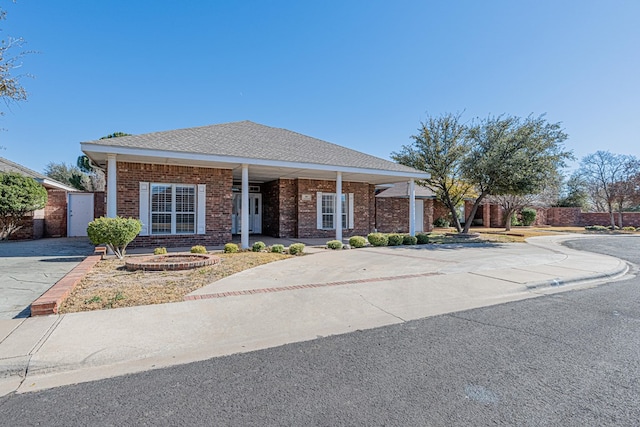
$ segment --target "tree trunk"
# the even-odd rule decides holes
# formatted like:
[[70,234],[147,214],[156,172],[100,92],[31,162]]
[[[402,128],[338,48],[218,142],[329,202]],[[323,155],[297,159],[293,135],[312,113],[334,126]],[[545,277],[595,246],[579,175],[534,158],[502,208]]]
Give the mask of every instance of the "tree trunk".
[[620,208],[620,210],[618,212],[618,223],[621,230],[623,227],[623,219],[622,208]]
[[464,230],[463,228],[462,233],[468,233],[473,220],[475,217],[477,210],[480,205],[482,201],[487,195],[486,193],[482,193],[475,201],[468,217],[466,218],[465,223]]
[[608,209],[610,216],[610,222],[612,229],[615,229],[615,220],[613,208],[610,202],[608,205]]
[[510,231],[511,229],[511,219],[515,211],[516,210],[510,210],[508,211],[507,212],[505,222],[505,231]]

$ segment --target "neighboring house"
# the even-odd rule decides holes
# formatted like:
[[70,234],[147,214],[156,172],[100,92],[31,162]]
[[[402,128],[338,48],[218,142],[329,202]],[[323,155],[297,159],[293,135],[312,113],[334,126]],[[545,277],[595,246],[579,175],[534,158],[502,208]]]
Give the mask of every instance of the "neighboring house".
[[48,198],[45,208],[34,212],[27,218],[22,228],[8,238],[12,240],[25,239],[36,239],[44,237],[61,237],[67,235],[67,203],[68,193],[78,191],[73,188],[23,166],[0,157],[0,172],[6,173],[15,172],[33,178],[43,186],[47,191]]
[[[376,227],[377,231],[385,233],[409,233],[410,186],[408,182],[401,182],[387,188],[380,188],[375,196],[376,210]],[[434,203],[439,204],[436,199],[435,193],[428,187],[419,185],[415,185],[415,232],[428,232],[432,230],[434,218]]]
[[375,185],[412,181],[427,178],[423,172],[379,158],[288,130],[243,121],[201,127],[83,142],[80,147],[96,166],[105,168],[107,173],[107,216],[139,217],[143,224],[142,233],[131,243],[135,246],[187,246],[195,244],[218,245],[231,241],[232,234],[241,234],[242,247],[248,247],[250,233],[286,238],[313,238],[342,239],[343,235],[365,235],[375,229]]

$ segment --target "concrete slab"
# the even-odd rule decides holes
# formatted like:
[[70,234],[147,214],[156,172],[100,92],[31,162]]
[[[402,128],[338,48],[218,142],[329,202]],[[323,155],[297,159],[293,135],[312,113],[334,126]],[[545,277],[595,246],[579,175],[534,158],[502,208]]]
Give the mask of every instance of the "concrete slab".
[[40,316],[42,317],[31,318],[27,319],[23,322],[11,333],[3,340],[0,346],[0,360],[12,358],[20,356],[30,355],[47,336],[59,319],[59,316]]

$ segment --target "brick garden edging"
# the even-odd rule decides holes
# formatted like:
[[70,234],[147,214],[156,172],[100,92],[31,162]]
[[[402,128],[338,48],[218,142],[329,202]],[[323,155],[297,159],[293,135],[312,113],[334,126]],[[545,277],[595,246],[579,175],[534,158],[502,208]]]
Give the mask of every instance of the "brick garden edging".
[[209,294],[191,295],[186,295],[184,298],[185,301],[220,298],[235,296],[249,295],[263,293],[268,293],[306,289],[321,288],[326,287],[368,283],[372,282],[393,281],[399,280],[434,276],[443,274],[438,272],[430,272],[426,273],[422,273],[402,275],[390,277],[381,277],[365,279],[359,279],[333,282],[312,284],[296,285],[273,288],[264,288],[245,290],[222,292]]
[[82,279],[101,259],[101,255],[92,255],[87,257],[56,283],[48,290],[31,304],[31,316],[37,316],[53,314],[57,314],[59,307],[62,302]]

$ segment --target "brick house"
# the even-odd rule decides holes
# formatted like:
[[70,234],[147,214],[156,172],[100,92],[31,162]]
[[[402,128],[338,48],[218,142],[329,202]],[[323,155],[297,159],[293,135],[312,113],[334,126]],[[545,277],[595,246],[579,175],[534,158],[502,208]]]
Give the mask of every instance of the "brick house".
[[[284,129],[270,127],[246,121],[84,142],[80,146],[94,164],[107,170],[107,215],[139,218],[143,224],[142,233],[132,242],[132,246],[187,246],[195,244],[218,245],[231,241],[233,233],[241,235],[242,247],[249,247],[249,234],[261,234],[284,238],[333,238],[341,240],[343,236],[365,235],[375,229],[375,185],[404,182],[413,189],[415,179],[424,179],[427,175],[417,170],[337,145]],[[414,209],[408,209],[408,224],[415,224]],[[409,197],[409,205],[415,207],[415,198]]]
[[25,220],[23,227],[8,238],[12,240],[35,239],[45,237],[63,237],[67,235],[67,206],[68,194],[77,190],[37,172],[23,166],[0,157],[0,172],[9,173],[18,173],[34,179],[46,189],[48,197],[46,206],[43,209],[32,212]]

